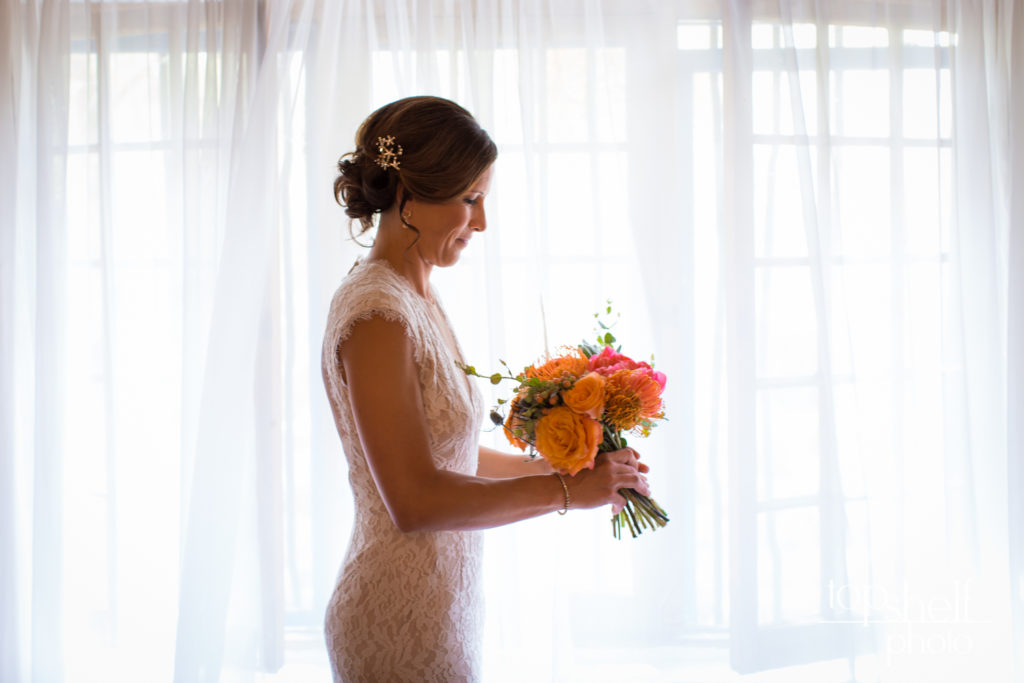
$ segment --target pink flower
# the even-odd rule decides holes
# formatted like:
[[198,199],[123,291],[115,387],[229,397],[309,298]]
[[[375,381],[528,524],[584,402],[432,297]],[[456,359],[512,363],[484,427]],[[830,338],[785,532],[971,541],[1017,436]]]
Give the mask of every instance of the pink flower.
[[664,390],[667,379],[664,373],[655,370],[646,362],[638,362],[624,355],[617,352],[610,346],[605,346],[601,352],[592,356],[588,360],[588,371],[596,372],[606,377],[622,370],[639,370],[648,375]]
[[639,364],[627,356],[616,352],[611,346],[605,346],[600,353],[592,355],[588,360],[588,370],[598,372],[603,375],[607,376],[619,370],[631,370],[637,368]]

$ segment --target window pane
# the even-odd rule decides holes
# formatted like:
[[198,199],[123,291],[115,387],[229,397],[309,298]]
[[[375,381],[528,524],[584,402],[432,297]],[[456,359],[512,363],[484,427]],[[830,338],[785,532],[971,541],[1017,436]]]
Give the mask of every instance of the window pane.
[[921,372],[938,373],[941,365],[943,330],[942,304],[943,300],[942,277],[942,264],[937,262],[930,263],[918,263],[908,266],[904,275],[906,292],[904,307],[905,318],[904,351],[907,366]]
[[838,209],[839,234],[833,249],[846,256],[882,256],[890,253],[890,189],[889,150],[881,147],[844,147],[834,149],[834,160],[836,179],[834,207]]
[[818,392],[815,387],[788,388],[760,391],[757,408],[758,430],[758,493],[760,502],[802,496],[815,496],[819,490],[819,472],[820,466]]
[[[625,184],[628,177],[627,154],[623,151],[598,153],[597,174],[598,185],[596,194],[597,204],[597,219],[600,223],[601,245],[601,254],[606,258],[623,257],[623,249],[632,245],[627,205],[628,192]],[[640,245],[641,250],[651,245]]]
[[721,121],[718,115],[721,105],[721,74],[694,74],[693,81],[693,119],[694,123],[693,146],[693,215],[698,253],[702,252],[700,243],[716,241],[719,218],[722,150],[721,145]]
[[952,217],[952,151],[948,148],[909,148],[904,151],[903,187],[904,223],[907,250],[910,254],[935,256],[949,249],[948,242]]
[[843,26],[833,25],[829,27],[830,47],[852,47],[859,48],[884,47],[889,44],[889,32],[885,27],[877,26]]
[[891,389],[886,378],[861,379],[855,383],[845,383],[834,387],[833,392],[841,485],[844,498],[856,498],[871,495],[884,500],[886,491],[878,487],[879,482],[885,485],[895,485],[898,480],[893,453],[894,415]]
[[72,260],[95,260],[100,258],[101,252],[100,227],[99,153],[70,153],[67,158],[66,180],[68,227],[69,255]]
[[113,220],[115,252],[117,260],[168,258],[172,250],[172,240],[168,232],[166,203],[165,170],[168,165],[165,151],[140,150],[116,153],[113,160],[113,194],[119,198],[113,208]]
[[496,216],[489,216],[488,240],[497,237],[502,253],[507,259],[524,260],[537,248],[533,227],[537,222],[531,203],[524,199],[535,195],[529,191],[528,184],[530,177],[527,171],[523,154],[517,150],[508,150],[501,153],[497,158],[495,176],[501,179],[493,184],[494,193],[490,210],[497,210]]
[[375,108],[399,99],[404,79],[411,79],[416,67],[416,53],[410,51],[404,52],[380,50],[373,52],[371,60],[372,76],[370,82],[372,89],[372,101]]
[[856,371],[867,375],[886,374],[891,371],[892,322],[891,301],[891,267],[885,264],[858,264],[838,267],[834,270],[831,311],[833,328],[832,341],[834,349],[835,372],[846,373]]
[[816,24],[808,24],[794,23],[792,26],[791,38],[788,24],[784,25],[782,36],[784,45],[793,47],[797,49],[814,49],[817,45],[817,34],[818,30]]
[[568,256],[595,255],[594,234],[594,210],[590,201],[580,201],[581,197],[593,197],[590,155],[582,153],[554,153],[548,156],[548,188],[547,199],[548,207],[547,244],[550,254],[558,256]]
[[[510,87],[494,87],[495,98],[494,107],[494,129],[492,134],[496,143],[502,145],[522,143],[522,121],[520,104],[515,90]],[[517,50],[507,49],[497,49],[494,53],[494,83],[514,84],[519,82],[519,54]]]
[[853,69],[831,72],[831,86],[833,97],[837,104],[833,109],[832,132],[839,135],[859,137],[884,137],[890,134],[889,117],[889,75],[886,68],[869,70]]
[[582,142],[588,138],[589,128],[586,86],[587,82],[587,51],[583,48],[555,48],[547,50],[547,104],[548,140],[552,142]]
[[682,22],[677,27],[677,47],[681,50],[703,50],[721,47],[721,24],[716,22]]
[[[756,145],[754,149],[755,215],[755,253],[757,257],[804,257],[808,254],[804,223],[805,203],[813,203],[814,186],[804,187],[802,182],[805,178],[813,183],[815,158],[806,147],[795,147],[791,145]],[[801,175],[798,155],[806,155],[802,161],[806,166],[805,174]],[[813,205],[807,209],[814,216]]]
[[817,329],[809,268],[803,267],[770,267],[759,269],[756,281],[757,335],[757,365],[759,377],[809,376],[817,371]]
[[789,510],[761,512],[758,517],[758,620],[760,624],[804,622],[818,619],[821,587],[820,567],[819,514],[816,506]]
[[69,59],[69,90],[68,94],[69,116],[68,142],[71,146],[85,144],[95,144],[97,140],[97,101],[96,54],[73,52]]
[[595,57],[595,65],[596,78],[594,82],[596,106],[594,112],[596,139],[601,142],[625,143],[627,139],[626,128],[626,107],[625,60],[626,54],[624,49],[606,49],[598,50]]
[[160,102],[162,75],[166,68],[167,56],[154,53],[130,52],[120,52],[110,55],[111,102],[110,115],[111,134],[114,142],[130,142],[151,141],[162,137],[162,110]]
[[909,46],[931,47],[940,46],[950,46],[950,34],[947,32],[939,31],[917,30],[907,29],[903,31],[903,39],[904,45]]
[[751,25],[751,45],[752,49],[757,50],[771,49],[776,47],[776,36],[778,29],[777,24],[759,23],[756,22]]
[[752,77],[753,100],[756,104],[753,110],[753,129],[755,134],[812,135],[817,134],[817,83],[815,74],[811,71],[801,69],[794,78],[793,72],[755,71]]
[[948,137],[950,122],[950,94],[949,71],[944,69],[939,71],[929,69],[906,69],[903,75],[903,121],[904,135],[909,138],[934,139],[941,134]]

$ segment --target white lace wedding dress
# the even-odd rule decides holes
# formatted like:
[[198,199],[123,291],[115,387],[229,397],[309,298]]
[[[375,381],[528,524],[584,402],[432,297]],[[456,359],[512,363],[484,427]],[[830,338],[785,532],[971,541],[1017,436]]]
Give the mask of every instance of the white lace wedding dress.
[[402,323],[413,342],[433,456],[438,467],[469,474],[476,473],[482,398],[455,363],[461,355],[444,312],[414,291],[409,283],[383,262],[362,262],[346,277],[332,300],[324,342],[325,357],[336,361],[327,363],[327,390],[348,464],[355,511],[354,527],[345,559],[326,612],[325,634],[335,680],[348,683],[383,682],[478,681],[483,611],[480,591],[481,539],[479,532],[399,532],[389,516],[366,463],[354,422],[346,383],[335,352],[357,322],[377,316]]

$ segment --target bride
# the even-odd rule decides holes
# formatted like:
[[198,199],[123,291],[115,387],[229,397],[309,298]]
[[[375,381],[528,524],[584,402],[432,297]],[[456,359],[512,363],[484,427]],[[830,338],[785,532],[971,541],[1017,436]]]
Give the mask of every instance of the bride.
[[611,505],[616,513],[625,502],[616,491],[627,488],[649,491],[634,451],[628,449],[599,455],[595,467],[570,477],[552,471],[543,459],[504,454],[477,444],[484,407],[480,395],[457,365],[462,353],[430,279],[432,268],[454,265],[476,234],[488,228],[484,205],[490,189],[496,146],[467,110],[450,101],[434,97],[408,97],[373,111],[356,132],[356,150],[340,159],[334,194],[363,233],[378,224],[370,253],[354,265],[333,296],[323,346],[322,375],[348,464],[355,512],[354,526],[344,562],[326,611],[325,634],[335,681],[478,681],[482,620],[480,587],[481,539],[477,531],[557,511]]

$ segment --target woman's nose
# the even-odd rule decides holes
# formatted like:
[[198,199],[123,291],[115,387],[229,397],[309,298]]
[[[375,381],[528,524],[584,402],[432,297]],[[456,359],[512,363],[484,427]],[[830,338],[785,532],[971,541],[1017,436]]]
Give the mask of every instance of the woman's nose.
[[486,228],[486,215],[481,201],[479,202],[472,215],[471,220],[470,227],[477,232],[483,232]]

